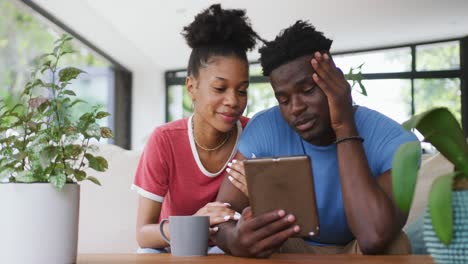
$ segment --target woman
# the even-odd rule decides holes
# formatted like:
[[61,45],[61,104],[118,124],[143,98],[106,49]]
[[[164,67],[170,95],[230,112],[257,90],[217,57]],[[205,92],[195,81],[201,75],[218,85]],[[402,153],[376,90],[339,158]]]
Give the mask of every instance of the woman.
[[[252,29],[243,10],[222,9],[218,3],[197,15],[190,25],[184,28],[183,34],[192,51],[189,59],[186,85],[194,107],[194,113],[190,118],[178,120],[164,125],[155,129],[149,140],[139,163],[132,188],[140,194],[137,221],[137,241],[141,248],[161,249],[169,246],[161,237],[159,231],[159,221],[173,215],[202,215],[210,217],[211,232],[217,232],[216,225],[230,219],[235,219],[235,213],[229,205],[214,201],[221,183],[226,174],[226,169],[229,162],[235,155],[237,142],[242,131],[248,120],[242,115],[247,103],[247,89],[249,85],[249,73],[246,52],[255,46],[257,35]],[[169,224],[165,226],[165,234],[169,235]]]

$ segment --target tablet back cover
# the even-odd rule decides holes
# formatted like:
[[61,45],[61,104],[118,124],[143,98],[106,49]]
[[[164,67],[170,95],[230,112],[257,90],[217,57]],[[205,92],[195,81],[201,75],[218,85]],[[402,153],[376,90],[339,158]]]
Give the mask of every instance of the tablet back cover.
[[257,215],[277,209],[283,209],[288,213],[293,214],[296,218],[296,222],[301,228],[300,232],[296,237],[310,237],[311,232],[318,236],[319,230],[319,224],[315,197],[313,177],[311,167],[311,163],[308,156],[291,156],[289,157],[282,157],[253,159],[244,161],[245,170],[248,187],[250,204],[252,208],[254,215]]

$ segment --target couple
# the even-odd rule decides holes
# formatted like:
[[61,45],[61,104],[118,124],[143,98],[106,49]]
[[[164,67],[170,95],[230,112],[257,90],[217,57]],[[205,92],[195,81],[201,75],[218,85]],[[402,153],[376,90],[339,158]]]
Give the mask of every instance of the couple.
[[[194,113],[191,117],[166,124],[155,129],[150,138],[142,155],[132,187],[140,194],[137,223],[137,241],[141,248],[163,249],[169,245],[159,235],[159,221],[172,215],[204,215],[210,217],[211,241],[225,252],[236,256],[255,257],[267,257],[274,252],[331,254],[348,253],[377,254],[409,254],[409,242],[401,230],[408,215],[398,210],[392,195],[391,170],[393,155],[401,144],[418,139],[412,134],[405,131],[394,121],[370,109],[353,106],[350,87],[340,69],[336,67],[329,53],[332,42],[307,22],[299,21],[279,34],[273,41],[267,42],[260,49],[260,60],[264,75],[269,77],[279,105],[263,111],[249,120],[242,116],[247,103],[247,92],[249,84],[249,66],[245,51],[252,49],[259,37],[251,27],[243,10],[223,9],[218,5],[213,5],[196,16],[194,21],[184,29],[183,34],[192,50],[189,60],[186,85],[194,107]],[[242,162],[245,158],[296,155],[311,156],[318,211],[321,225],[320,236],[309,239],[290,238],[299,231],[294,216],[280,209],[253,218],[248,202],[248,196]],[[170,234],[166,224],[166,234]]]

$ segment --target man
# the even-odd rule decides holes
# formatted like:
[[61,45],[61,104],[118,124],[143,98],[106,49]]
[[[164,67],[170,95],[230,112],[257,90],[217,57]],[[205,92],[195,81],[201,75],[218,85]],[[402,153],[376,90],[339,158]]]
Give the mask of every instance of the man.
[[237,160],[253,157],[264,157],[294,155],[307,155],[311,156],[320,226],[320,235],[305,240],[289,238],[301,229],[296,225],[294,216],[280,209],[254,217],[248,203],[248,198],[237,188],[246,180],[242,177],[243,169],[240,162],[231,166],[229,179],[225,179],[216,200],[230,203],[235,210],[242,211],[242,217],[237,223],[233,221],[221,224],[215,238],[216,243],[226,252],[236,256],[267,257],[275,252],[304,252],[325,254],[344,253],[361,253],[366,254],[409,253],[409,242],[401,231],[408,215],[398,210],[393,199],[391,183],[391,170],[393,155],[402,143],[418,140],[414,135],[404,130],[399,124],[377,112],[363,107],[353,106],[350,87],[340,69],[336,67],[329,53],[331,42],[307,22],[298,21],[260,49],[262,67],[264,75],[269,77],[279,105],[261,112],[252,118],[242,135],[238,148]]

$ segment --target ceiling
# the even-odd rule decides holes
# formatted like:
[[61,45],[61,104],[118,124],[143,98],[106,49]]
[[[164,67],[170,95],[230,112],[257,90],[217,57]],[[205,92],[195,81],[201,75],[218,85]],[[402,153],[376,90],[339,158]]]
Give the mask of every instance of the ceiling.
[[[344,51],[450,38],[468,35],[468,0],[395,0],[391,1],[375,0],[329,0],[325,1],[311,0],[229,0],[216,1],[206,0],[118,0],[67,0],[67,5],[54,0],[36,0],[38,4],[89,40],[97,45],[101,50],[106,51],[106,42],[100,39],[100,34],[94,34],[80,28],[82,23],[93,16],[95,21],[99,21],[125,41],[135,52],[151,60],[153,64],[165,70],[184,68],[190,51],[180,34],[182,28],[193,20],[194,15],[212,3],[219,2],[226,8],[241,8],[246,10],[254,28],[262,37],[270,40],[282,29],[292,24],[298,19],[307,19],[326,35],[334,40],[333,51]],[[64,16],[64,9],[72,4],[86,6],[87,14],[81,14],[78,9],[74,14],[69,12]],[[258,59],[258,54],[253,51],[248,57],[253,60]]]

